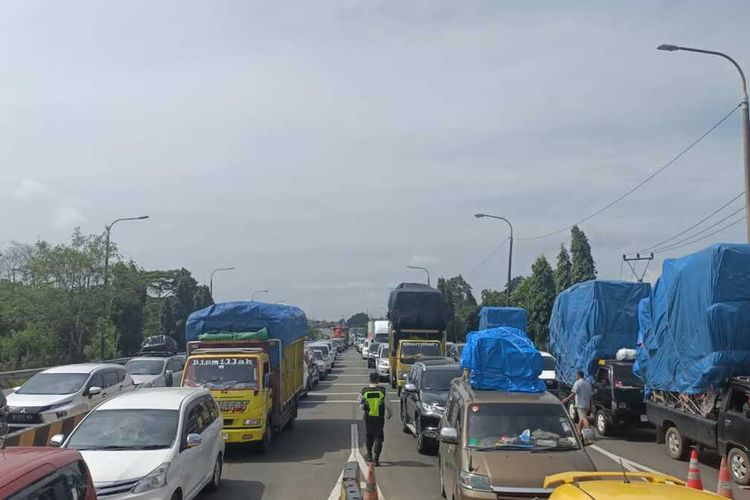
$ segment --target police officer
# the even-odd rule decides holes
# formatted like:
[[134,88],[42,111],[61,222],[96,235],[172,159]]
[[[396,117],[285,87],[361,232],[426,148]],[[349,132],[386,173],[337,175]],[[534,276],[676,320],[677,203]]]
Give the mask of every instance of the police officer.
[[384,440],[384,426],[386,416],[389,420],[392,414],[390,402],[387,398],[386,389],[382,386],[378,385],[379,377],[376,372],[371,372],[369,378],[370,382],[368,386],[363,388],[359,396],[359,403],[364,412],[364,418],[366,433],[366,461],[373,462],[375,466],[380,466],[379,459],[382,450],[382,444]]

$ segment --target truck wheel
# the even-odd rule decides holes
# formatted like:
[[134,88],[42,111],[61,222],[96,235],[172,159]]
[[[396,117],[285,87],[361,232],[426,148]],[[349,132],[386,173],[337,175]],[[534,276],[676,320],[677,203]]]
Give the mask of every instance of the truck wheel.
[[271,442],[272,435],[271,430],[271,423],[269,418],[266,423],[266,427],[263,436],[262,440],[258,444],[258,451],[263,454],[267,453],[269,451]]
[[687,460],[689,449],[689,441],[683,437],[677,428],[673,426],[668,428],[665,434],[665,442],[667,454],[673,459],[683,461]]
[[747,454],[743,450],[736,448],[732,448],[728,455],[728,459],[729,467],[733,481],[742,486],[747,486],[750,482],[750,461]]
[[596,414],[596,418],[595,422],[596,424],[596,428],[600,435],[606,436],[611,434],[610,425],[607,417],[601,409]]
[[574,423],[578,423],[579,418],[578,417],[578,413],[573,402],[569,402],[567,410],[570,417],[573,422]]

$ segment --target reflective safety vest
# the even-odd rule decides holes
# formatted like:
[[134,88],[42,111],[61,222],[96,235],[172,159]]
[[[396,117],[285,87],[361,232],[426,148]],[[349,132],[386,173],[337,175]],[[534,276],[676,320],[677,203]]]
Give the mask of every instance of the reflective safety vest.
[[371,417],[380,417],[384,415],[386,390],[379,386],[377,387],[365,387],[361,392],[365,407],[364,409],[367,415]]

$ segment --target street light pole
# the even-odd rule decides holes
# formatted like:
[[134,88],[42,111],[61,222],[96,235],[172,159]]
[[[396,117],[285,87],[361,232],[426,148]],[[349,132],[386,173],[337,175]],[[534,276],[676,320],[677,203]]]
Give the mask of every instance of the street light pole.
[[513,238],[513,227],[509,220],[503,217],[499,216],[484,214],[475,214],[475,218],[490,218],[504,221],[510,228],[509,246],[508,265],[508,269],[506,291],[506,305],[510,307],[510,305],[512,274]]
[[255,295],[258,294],[263,293],[267,293],[270,291],[268,290],[256,290],[252,292],[251,293],[251,301],[254,301],[255,299]]
[[405,266],[410,269],[418,270],[422,270],[426,273],[427,277],[427,284],[429,287],[431,283],[429,270],[427,268],[423,267],[409,265]]
[[[103,280],[105,292],[107,296],[107,317],[109,317],[109,310],[111,305],[111,301],[109,297],[108,274],[109,264],[110,242],[110,235],[112,227],[117,223],[123,221],[131,221],[149,219],[148,215],[144,216],[121,218],[115,220],[108,225],[105,226],[105,230],[106,234],[105,239],[104,272]],[[100,359],[104,360],[105,352],[104,354],[105,348],[104,330],[100,329]]]
[[214,274],[218,272],[225,271],[233,270],[236,268],[232,266],[233,267],[228,267],[218,268],[213,270],[210,275],[210,285],[209,287],[211,296],[213,299],[213,280]]
[[748,98],[746,78],[739,64],[731,57],[721,52],[679,46],[668,44],[661,44],[656,49],[670,52],[679,51],[693,52],[721,57],[729,61],[738,71],[741,79],[742,89],[742,95],[740,104],[743,135],[744,175],[745,197],[746,227],[747,239],[750,243],[750,113],[748,107]]

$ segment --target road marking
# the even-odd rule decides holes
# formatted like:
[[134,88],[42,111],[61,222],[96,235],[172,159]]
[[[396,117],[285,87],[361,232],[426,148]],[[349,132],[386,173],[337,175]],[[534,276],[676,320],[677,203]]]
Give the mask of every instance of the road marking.
[[[365,478],[365,484],[367,476],[368,466],[359,452],[358,424],[351,424],[350,432],[351,442],[350,454],[346,461],[349,462],[355,461],[359,464],[361,476]],[[328,498],[328,500],[338,500],[341,496],[341,483],[343,476],[343,468]],[[385,500],[385,498],[378,484],[376,484],[377,491],[379,499]]]
[[588,447],[594,450],[609,458],[618,464],[622,463],[624,467],[632,472],[638,472],[639,470],[655,474],[669,475],[653,469],[608,451],[594,444],[593,444]]

